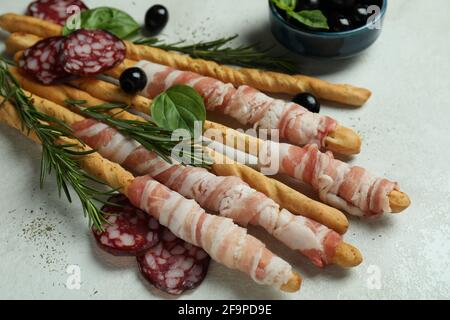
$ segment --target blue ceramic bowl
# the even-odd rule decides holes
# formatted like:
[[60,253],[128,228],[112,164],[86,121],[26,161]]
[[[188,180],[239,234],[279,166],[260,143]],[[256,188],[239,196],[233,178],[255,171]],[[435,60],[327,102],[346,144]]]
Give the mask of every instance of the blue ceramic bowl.
[[378,38],[381,32],[381,26],[384,19],[388,4],[388,0],[383,0],[383,3],[380,14],[373,23],[379,23],[380,28],[371,28],[367,25],[361,27],[353,30],[342,32],[329,32],[307,31],[297,28],[289,23],[282,17],[273,3],[269,0],[271,30],[276,39],[284,46],[288,49],[301,55],[318,58],[346,58],[354,56],[363,51],[373,44]]

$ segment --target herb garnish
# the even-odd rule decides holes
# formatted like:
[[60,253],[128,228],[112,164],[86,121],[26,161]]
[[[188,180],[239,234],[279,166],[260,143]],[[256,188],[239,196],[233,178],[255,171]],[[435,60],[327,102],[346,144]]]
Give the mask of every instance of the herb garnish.
[[44,186],[47,175],[53,172],[55,173],[58,190],[59,194],[64,193],[70,203],[72,201],[69,186],[71,186],[80,199],[84,213],[89,219],[90,223],[95,225],[98,229],[103,230],[103,224],[106,222],[101,211],[96,204],[97,202],[106,203],[99,198],[102,196],[109,195],[116,191],[101,191],[89,185],[88,182],[104,183],[89,175],[82,169],[77,158],[91,153],[95,151],[88,152],[76,150],[77,144],[61,144],[61,139],[67,138],[72,139],[76,139],[72,134],[71,129],[60,120],[42,113],[35,108],[31,97],[27,96],[16,79],[9,71],[4,61],[0,57],[0,94],[3,98],[0,104],[0,108],[7,100],[14,106],[21,121],[24,129],[34,132],[42,144],[41,170],[40,181],[41,188]]
[[274,5],[275,5],[280,9],[286,12],[288,18],[292,18],[298,21],[304,25],[316,29],[324,29],[329,30],[329,26],[327,20],[327,19],[321,10],[303,10],[296,12],[295,10],[298,0],[271,0]]
[[[81,12],[79,17],[80,21],[78,27],[85,29],[100,29],[109,32],[122,39],[126,39],[135,35],[138,33],[141,27],[129,14],[121,10],[109,7],[98,7],[98,8],[86,10]],[[64,26],[62,34],[67,35],[75,31],[76,31],[69,22]]]
[[195,122],[201,122],[201,127],[202,129],[206,118],[206,111],[203,99],[193,88],[185,85],[177,85],[160,94],[160,95],[155,98],[151,106],[151,114],[153,119],[158,126],[174,130],[177,129],[187,129],[191,134],[195,134]]
[[191,45],[186,45],[184,40],[179,42],[166,44],[157,38],[139,38],[133,42],[139,45],[146,45],[162,49],[168,51],[174,51],[189,55],[193,58],[197,58],[201,59],[210,60],[223,64],[234,65],[249,68],[259,68],[290,73],[295,73],[297,69],[296,64],[292,61],[283,57],[277,57],[269,55],[271,48],[260,49],[258,44],[254,44],[245,46],[232,47],[228,45],[239,36],[235,35],[227,38],[221,38],[216,40],[196,43]]
[[[129,120],[117,118],[118,113],[126,111],[129,107],[125,104],[117,103],[107,103],[100,105],[86,107],[87,101],[66,100],[66,104],[79,107],[81,112],[84,116],[92,118],[105,123],[115,128],[121,133],[138,142],[146,149],[157,154],[168,163],[172,163],[172,151],[182,143],[186,146],[181,150],[182,154],[177,157],[190,162],[187,164],[201,167],[208,168],[212,165],[212,161],[207,154],[204,153],[202,147],[192,143],[193,139],[183,140],[177,140],[173,138],[173,129],[162,128],[152,121],[145,122],[133,120]],[[120,110],[115,113],[110,114],[110,111]]]

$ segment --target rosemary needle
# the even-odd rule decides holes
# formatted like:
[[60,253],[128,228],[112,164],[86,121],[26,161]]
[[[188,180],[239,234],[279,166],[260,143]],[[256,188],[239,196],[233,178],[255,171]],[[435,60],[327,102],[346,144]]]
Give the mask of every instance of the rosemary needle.
[[236,39],[239,36],[237,35],[231,37],[218,39],[213,41],[201,42],[190,45],[185,45],[185,41],[181,41],[169,44],[164,43],[157,38],[141,38],[134,40],[134,44],[147,45],[169,51],[177,51],[188,55],[194,58],[198,58],[208,60],[212,60],[222,64],[235,65],[250,68],[261,68],[276,71],[280,71],[288,73],[296,73],[296,63],[283,57],[276,57],[269,55],[270,48],[259,50],[257,44],[245,46],[229,47],[230,42]]
[[183,162],[198,167],[209,168],[213,163],[209,156],[203,152],[203,148],[192,143],[192,140],[183,141],[173,139],[173,130],[158,127],[156,124],[150,121],[145,122],[133,120],[125,120],[116,117],[117,113],[113,115],[108,114],[108,111],[118,109],[125,111],[128,107],[127,105],[118,103],[107,103],[95,106],[85,107],[87,101],[67,100],[64,102],[68,105],[80,107],[80,112],[87,117],[92,118],[105,123],[115,128],[121,133],[130,138],[135,140],[148,150],[155,153],[168,163],[172,163],[172,158],[173,150],[178,147],[180,143],[184,144],[176,158],[183,159]]
[[77,145],[65,144],[67,145],[58,144],[57,140],[64,137],[75,139],[69,127],[60,120],[42,113],[37,110],[34,106],[31,97],[27,96],[20,86],[18,82],[10,72],[2,58],[0,58],[0,95],[4,98],[0,103],[0,108],[7,101],[11,102],[15,108],[22,124],[22,128],[34,132],[42,143],[42,150],[40,180],[41,189],[45,183],[46,176],[51,173],[55,173],[56,181],[58,190],[60,197],[63,192],[70,203],[72,201],[69,187],[70,185],[78,196],[82,205],[84,215],[88,217],[91,224],[94,224],[98,229],[103,230],[103,226],[106,222],[101,211],[95,203],[104,201],[100,200],[100,196],[110,195],[116,190],[106,191],[101,191],[88,185],[88,181],[102,183],[82,170],[77,158],[92,152],[77,151],[73,148]]

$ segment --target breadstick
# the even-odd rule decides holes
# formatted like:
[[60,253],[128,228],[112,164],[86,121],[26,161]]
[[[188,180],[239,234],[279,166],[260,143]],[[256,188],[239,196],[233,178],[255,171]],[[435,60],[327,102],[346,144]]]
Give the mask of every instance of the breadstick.
[[[264,193],[273,199],[277,199],[276,194],[290,194],[290,188],[280,183],[269,183],[268,178],[243,165],[234,164],[231,166],[225,166],[226,169],[217,169],[218,164],[214,168],[216,174],[223,175],[222,171],[235,170],[232,174],[240,176],[249,184],[254,188]],[[205,126],[206,134],[208,129],[215,129],[222,133],[223,142],[233,148],[237,148],[242,151],[258,157],[263,141],[255,137],[250,136],[216,123],[206,121]],[[394,189],[389,194],[389,205],[392,213],[399,213],[410,207],[410,201],[408,196],[404,193]],[[317,212],[318,208],[314,208],[315,213],[311,216],[307,215],[308,208],[301,207],[303,214],[330,227],[338,232],[343,231],[344,224],[339,226],[335,224],[341,221],[348,225],[347,221],[340,212],[335,212],[331,221],[326,218],[317,216]],[[102,83],[96,80],[90,80],[83,84],[83,80],[78,80],[75,85],[82,86],[85,90],[89,90],[93,95],[102,96],[103,91],[111,92],[116,86],[110,84]],[[136,96],[139,102],[137,104],[145,107],[136,107],[137,110],[149,114],[149,110],[150,100],[145,101],[142,97]],[[289,205],[295,202],[290,201],[284,201],[280,199],[277,203],[283,203],[285,208],[297,214],[295,209]],[[128,96],[122,93],[122,99],[119,94],[114,97],[126,103]],[[345,210],[348,206],[340,206],[339,208]],[[299,147],[291,146],[289,147],[301,150]],[[272,188],[275,190],[263,190]],[[287,146],[284,143],[280,146]],[[236,171],[241,171],[240,175]],[[360,210],[357,215],[361,215]],[[261,176],[265,178],[260,180]],[[328,208],[326,212],[330,213]],[[294,207],[298,206],[295,203]],[[293,153],[300,153],[298,151]]]
[[60,36],[62,33],[62,27],[59,25],[54,23],[30,16],[20,15],[13,13],[6,13],[0,16],[0,28],[1,28],[11,33],[16,32],[20,32],[33,34],[42,38],[44,38],[56,36]]
[[[323,146],[330,150],[330,151],[348,155],[358,154],[360,152],[361,140],[359,136],[352,130],[339,125],[338,125],[328,131],[330,132],[323,139]],[[6,43],[8,52],[13,53],[27,48],[31,46],[41,39],[41,38],[31,35],[19,33],[12,33]],[[114,78],[118,79],[123,71],[135,65],[136,61],[126,59],[120,64],[104,73]]]
[[[202,59],[194,59],[188,56],[143,45],[136,45],[126,40],[128,58],[136,60],[146,60],[176,68],[181,70],[192,71],[200,74],[218,79],[226,83],[231,83],[236,86],[248,85],[262,91],[273,93],[297,94],[303,92],[309,92],[323,99],[353,106],[362,106],[372,94],[369,90],[352,86],[347,84],[334,84],[318,79],[301,75],[293,76],[281,73],[245,68],[233,68]],[[60,35],[62,28],[55,24],[32,17],[24,16],[9,13],[0,16],[0,27],[10,32],[22,32],[31,33],[43,37],[47,37]]]
[[[228,165],[213,165],[212,169],[215,174],[222,176],[237,176],[256,190],[263,193],[284,208],[297,215],[301,215],[314,220],[332,229],[343,235],[348,229],[348,221],[344,214],[338,210],[311,199],[278,181],[265,176],[246,166],[228,162]],[[89,105],[97,105],[106,101],[126,103],[141,112],[149,114],[151,101],[141,96],[131,96],[126,94],[115,85],[100,80],[92,79],[72,80],[70,83],[88,93],[62,85],[55,85],[51,87],[45,86],[38,83],[19,73],[15,67],[9,69],[25,89],[54,102],[63,105],[66,99],[81,100],[87,101]],[[207,122],[207,127],[221,128],[220,125]],[[125,112],[121,112],[121,117],[128,114]]]
[[[79,90],[74,89],[70,90],[61,85],[57,86],[44,86],[19,75],[12,67],[11,71],[24,88],[29,89],[35,94],[43,94],[60,100],[56,101],[64,103],[65,99],[73,99],[77,97],[89,102],[89,98],[88,94],[75,93]],[[77,115],[62,107],[49,102],[39,97],[35,102],[36,108],[41,111],[63,120],[69,125],[73,125],[82,122],[83,117]],[[358,250],[349,244],[342,244],[342,241],[338,241],[336,251],[340,253],[336,256],[334,254],[328,263],[338,262],[338,265],[344,267],[353,267],[358,265],[362,262],[362,257]],[[249,179],[255,183],[265,178],[262,174],[256,173]],[[242,168],[238,164],[232,165],[239,174],[252,172]],[[168,166],[163,163],[159,164],[154,164],[159,167],[158,172],[161,172],[160,177],[164,180],[166,176],[162,170],[163,166]],[[104,140],[100,145],[107,150],[108,146]],[[324,264],[316,259],[314,260],[318,266],[323,266]],[[289,193],[281,193],[281,197],[290,197]],[[96,148],[101,154],[102,150],[86,141],[90,145]],[[303,196],[305,202],[314,202]],[[218,170],[225,167],[222,165],[217,165]],[[337,250],[343,246],[348,249],[343,251],[341,249]],[[286,211],[283,211],[285,216],[291,214]],[[90,136],[90,140],[95,139],[95,136]],[[135,168],[135,165],[130,165],[129,168]],[[92,100],[101,103],[104,101]],[[123,164],[128,167],[127,161]],[[176,186],[181,182],[178,179]],[[260,199],[261,202],[269,200]],[[52,91],[55,94],[47,94]],[[146,172],[138,172],[140,175]],[[285,191],[289,191],[287,186]],[[343,215],[343,220],[347,221]],[[227,172],[231,169],[226,169]],[[159,180],[161,178],[155,177]],[[190,198],[192,196],[186,195]],[[199,199],[201,204],[203,202]],[[141,153],[144,151],[138,151]],[[316,228],[320,228],[318,225]]]
[[[72,125],[76,136],[110,160],[121,164],[135,174],[140,176],[148,174],[175,191],[190,199],[194,199],[205,209],[233,219],[237,223],[242,226],[250,224],[260,226],[291,249],[298,251],[306,256],[319,267],[323,267],[334,262],[336,258],[340,263],[342,257],[335,257],[335,252],[342,239],[337,233],[312,220],[293,215],[286,209],[280,210],[273,200],[249,187],[236,177],[218,177],[202,169],[168,164],[155,154],[137,145],[114,129],[90,119],[79,123]],[[361,262],[361,256],[358,261],[353,260],[346,262],[354,266]],[[116,144],[120,141],[120,149]],[[114,154],[110,153],[115,150]]]
[[[410,201],[407,195],[395,189],[389,191],[388,197],[389,205],[392,201],[392,208],[390,205],[385,207],[383,210],[379,209],[375,210],[375,214],[387,212],[391,212],[396,213],[401,212],[406,209],[410,205]],[[344,201],[339,201],[333,200],[326,194],[322,194],[321,199],[326,202],[329,203],[338,208],[359,216],[367,214],[363,212],[359,209],[366,210],[365,208],[360,208],[348,204]],[[329,136],[326,141],[335,141],[332,143],[340,148],[344,148],[343,145],[347,145],[352,143],[341,143],[340,141],[353,140],[359,149],[360,142],[359,138],[357,139],[352,139],[351,135],[339,134],[342,132],[344,133],[349,131],[345,127],[340,127],[339,126],[340,130],[333,133],[333,137]],[[299,176],[292,176],[295,178],[299,178]],[[296,148],[292,146],[288,149]],[[244,151],[248,152],[247,147]],[[127,64],[131,64],[131,62],[126,62]],[[283,158],[287,157],[289,155],[285,155]],[[298,152],[301,150],[297,147]],[[229,141],[232,139],[227,139],[225,140]],[[260,146],[260,142],[256,145]],[[374,214],[371,211],[370,215]],[[246,146],[249,143],[245,143]],[[343,151],[343,149],[338,150]],[[206,125],[210,125],[209,123]],[[332,160],[336,162],[338,161]],[[255,140],[251,141],[254,142]]]
[[[222,133],[223,141],[229,146],[233,148],[238,147],[243,151],[252,154],[260,159],[261,155],[261,150],[264,146],[265,142],[257,138],[226,127],[219,124],[209,122],[205,124],[205,133],[208,135],[208,131],[206,129],[215,129],[214,134],[217,130]],[[407,209],[411,203],[408,195],[398,190],[394,189],[389,192],[388,196],[390,210],[376,213],[400,213]],[[276,146],[275,149],[280,151],[280,163],[283,163],[282,159],[283,159],[300,164],[300,159],[290,159],[291,155],[302,155],[309,149],[285,144],[270,143]],[[340,209],[359,216],[365,215],[364,213],[354,207],[334,201],[330,203],[325,196],[322,200]],[[295,173],[295,171],[288,170],[283,172],[299,180],[307,183],[311,185],[310,181],[304,181],[302,177],[303,173]],[[322,156],[326,158],[337,166],[345,166],[346,164],[337,160],[334,160],[329,154],[322,154]],[[248,177],[245,181],[254,181],[253,178]]]
[[6,52],[10,55],[14,55],[16,52],[24,50],[32,46],[39,41],[43,39],[40,37],[29,33],[15,32],[17,33],[12,33],[7,39],[5,43],[6,48]]
[[[292,270],[291,266],[268,250],[263,243],[251,236],[247,235],[246,230],[235,225],[228,219],[207,214],[194,202],[187,200],[148,177],[144,177],[135,179],[131,174],[118,165],[108,161],[96,153],[91,153],[80,158],[80,164],[88,173],[106,182],[113,188],[119,189],[136,205],[158,219],[161,223],[169,228],[175,235],[188,242],[201,247],[210,254],[213,259],[231,268],[240,270],[251,276],[256,282],[273,286],[287,292],[294,292],[300,289],[301,277]],[[19,118],[12,105],[8,101],[0,110],[0,120],[17,129],[27,136],[27,131],[23,127]],[[165,199],[178,203],[180,207],[173,207],[161,205],[155,206],[159,196],[152,196],[151,190],[157,190],[157,195],[164,195]],[[77,141],[68,139],[61,139],[60,143],[75,145],[81,150],[86,151],[90,149],[81,145]],[[200,221],[205,221],[204,227],[200,228]],[[175,227],[175,223],[180,223],[181,228]],[[225,235],[234,235],[235,238],[231,237]],[[145,188],[141,185],[146,182]],[[190,208],[189,212],[183,209]],[[242,248],[239,252],[236,248]]]

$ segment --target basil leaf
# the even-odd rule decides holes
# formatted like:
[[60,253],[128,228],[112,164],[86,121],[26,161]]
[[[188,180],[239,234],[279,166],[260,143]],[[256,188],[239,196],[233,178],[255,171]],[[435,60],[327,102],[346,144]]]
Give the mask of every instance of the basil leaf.
[[327,19],[324,15],[320,10],[302,10],[304,11],[296,12],[288,12],[289,15],[293,18],[297,20],[307,26],[318,29],[329,29]]
[[329,26],[327,20],[327,19],[321,10],[306,10],[295,12],[295,8],[296,6],[297,0],[271,0],[274,5],[275,5],[280,9],[286,11],[287,15],[292,18],[309,27],[316,29],[324,29],[328,30]]
[[173,130],[180,129],[188,129],[193,135],[194,131],[194,125],[196,121],[202,121],[202,128],[206,118],[206,109],[202,98],[193,88],[183,85],[179,85],[171,88],[157,97],[154,101],[151,107],[151,111],[152,117],[156,124],[160,127]]
[[[140,29],[140,25],[129,15],[121,10],[109,7],[100,7],[93,9],[87,10],[80,13],[80,28],[89,29],[99,29],[107,31],[122,39],[128,38],[136,34]],[[75,31],[66,23],[63,29],[63,36],[67,35]]]
[[294,10],[296,6],[297,2],[297,0],[272,0],[273,3],[281,9],[286,11],[290,10]]

